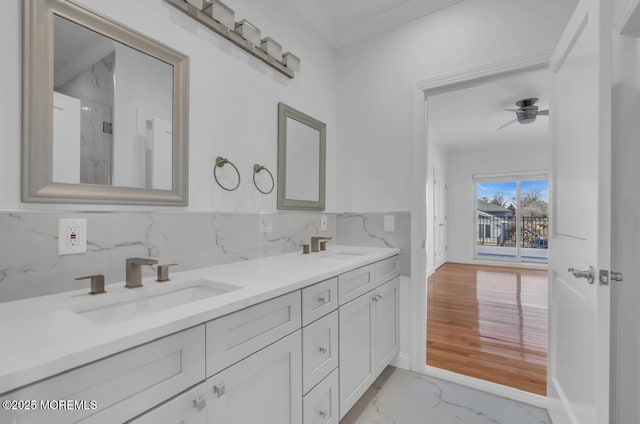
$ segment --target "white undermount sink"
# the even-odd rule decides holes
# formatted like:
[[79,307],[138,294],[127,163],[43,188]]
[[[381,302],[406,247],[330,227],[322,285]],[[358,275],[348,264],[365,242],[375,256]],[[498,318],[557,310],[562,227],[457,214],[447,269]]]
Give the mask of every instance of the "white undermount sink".
[[199,279],[181,283],[167,282],[160,286],[147,286],[137,289],[132,289],[130,294],[112,299],[107,298],[108,292],[104,298],[74,308],[74,312],[98,324],[109,324],[128,320],[204,299],[216,296],[240,289],[242,287],[212,281],[204,279]]
[[348,250],[344,251],[340,251],[328,253],[321,257],[331,259],[347,260],[370,253],[366,251],[355,251]]

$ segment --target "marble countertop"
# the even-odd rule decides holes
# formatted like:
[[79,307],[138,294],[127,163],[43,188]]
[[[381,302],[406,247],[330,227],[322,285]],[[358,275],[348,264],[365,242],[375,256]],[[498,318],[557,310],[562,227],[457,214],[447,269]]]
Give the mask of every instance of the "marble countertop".
[[[91,296],[84,290],[72,291],[0,304],[0,394],[127,349],[194,326],[241,309],[327,279],[342,273],[398,254],[399,249],[343,246],[332,246],[325,252],[308,254],[292,253],[186,271],[172,274],[170,282],[156,283],[153,277],[143,279],[144,288],[131,290],[124,287],[124,283],[106,285],[106,294]],[[99,324],[74,312],[119,297],[141,296],[162,284],[162,290],[199,279],[204,279],[240,287],[236,290],[173,307],[165,310],[110,324]],[[337,254],[341,252],[359,253],[343,255]]]

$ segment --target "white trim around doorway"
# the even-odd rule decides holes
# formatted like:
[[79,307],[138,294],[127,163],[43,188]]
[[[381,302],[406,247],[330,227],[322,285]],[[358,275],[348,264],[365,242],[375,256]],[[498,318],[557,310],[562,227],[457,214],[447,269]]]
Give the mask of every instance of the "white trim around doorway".
[[[426,201],[427,171],[427,111],[426,106],[427,96],[440,92],[447,91],[456,86],[472,83],[510,73],[548,66],[553,50],[550,49],[437,76],[414,82],[411,87],[411,247],[411,327],[410,331],[411,343],[411,371],[430,374],[446,380],[473,387],[508,398],[551,409],[543,396],[525,397],[522,391],[502,386],[454,373],[443,372],[435,375],[425,367],[427,318],[426,303],[426,224],[427,208]],[[496,393],[491,386],[500,386],[500,393]]]

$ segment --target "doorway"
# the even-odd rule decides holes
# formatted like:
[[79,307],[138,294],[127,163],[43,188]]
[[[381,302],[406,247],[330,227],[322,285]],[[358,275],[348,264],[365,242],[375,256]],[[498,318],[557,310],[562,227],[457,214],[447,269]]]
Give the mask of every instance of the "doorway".
[[516,116],[509,108],[521,98],[537,97],[541,111],[548,107],[547,69],[534,68],[454,85],[427,96],[428,188],[427,222],[434,222],[426,243],[433,248],[433,271],[426,283],[425,355],[423,365],[431,375],[436,369],[491,384],[504,396],[508,387],[535,396],[545,396],[547,376],[547,277],[546,273],[549,187],[546,176],[549,168],[548,117],[543,115],[534,122],[504,126]]

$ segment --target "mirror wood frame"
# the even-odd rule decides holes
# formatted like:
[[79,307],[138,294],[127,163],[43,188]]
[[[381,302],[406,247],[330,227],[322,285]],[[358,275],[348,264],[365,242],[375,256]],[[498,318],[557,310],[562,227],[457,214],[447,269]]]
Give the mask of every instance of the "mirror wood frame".
[[[115,22],[70,0],[24,0],[23,19],[23,127],[22,154],[22,202],[41,203],[79,203],[102,204],[159,205],[187,206],[188,202],[188,78],[189,60],[187,56],[126,26]],[[60,16],[173,66],[172,113],[173,136],[172,163],[172,190],[85,184],[57,183],[53,181],[53,128],[54,46],[53,35],[54,15]]]
[[[326,124],[314,118],[281,102],[278,105],[278,162],[277,209],[312,210],[317,210],[321,211],[325,210],[326,150]],[[286,186],[287,168],[286,164],[287,154],[287,143],[292,141],[287,138],[287,118],[293,119],[318,131],[319,133],[319,174],[318,201],[312,201],[288,198],[286,192]]]

